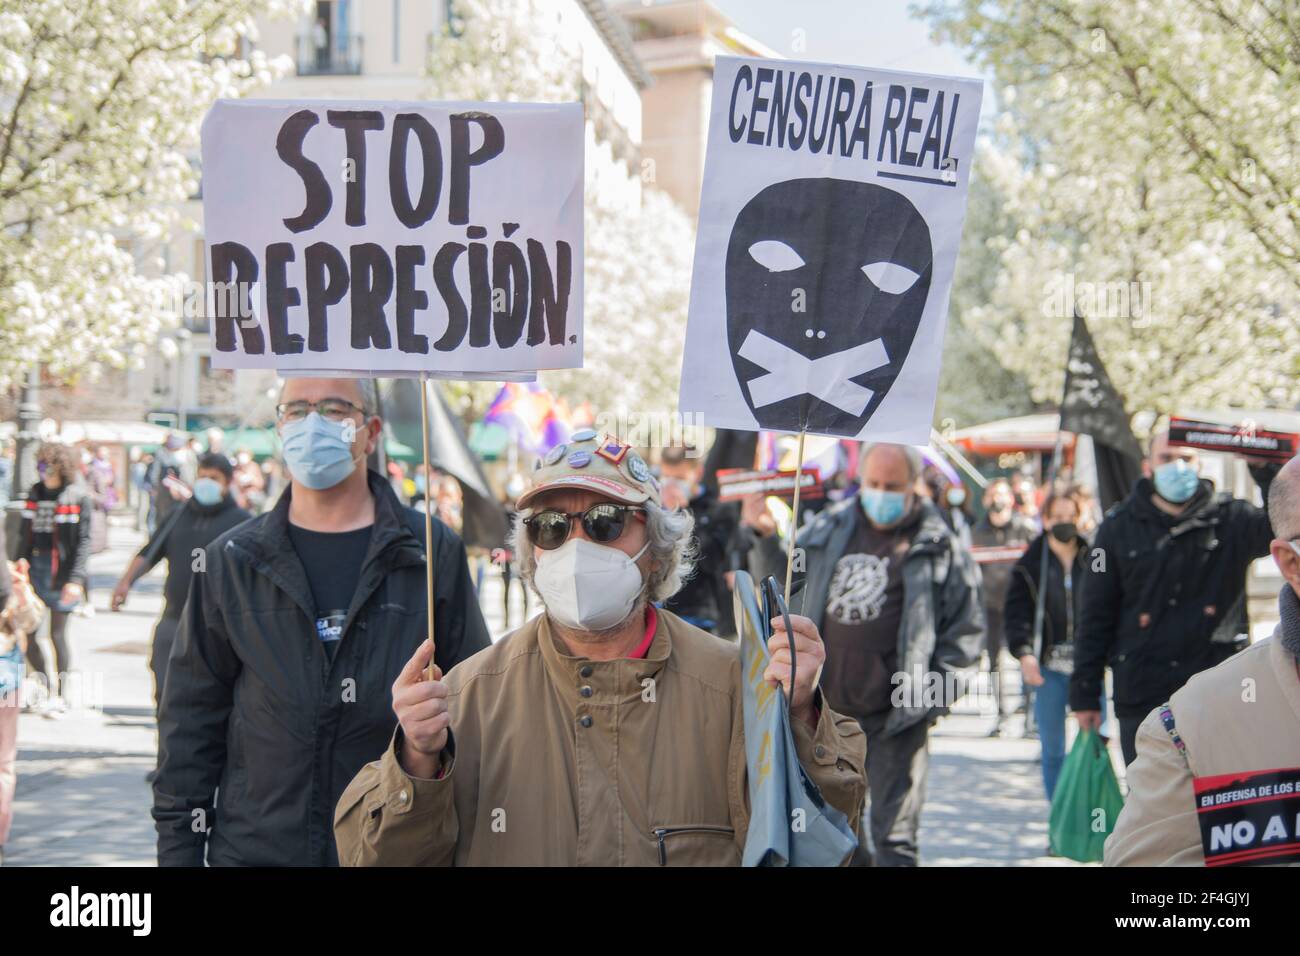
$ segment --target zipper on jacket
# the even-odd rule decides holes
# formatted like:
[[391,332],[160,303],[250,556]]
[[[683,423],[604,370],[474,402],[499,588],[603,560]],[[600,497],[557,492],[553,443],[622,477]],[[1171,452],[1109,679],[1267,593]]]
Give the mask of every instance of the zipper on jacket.
[[713,825],[694,825],[692,826],[658,827],[652,831],[657,839],[659,862],[662,867],[667,865],[665,838],[670,835],[694,832],[701,832],[716,835],[727,835],[734,836],[735,832],[733,828]]

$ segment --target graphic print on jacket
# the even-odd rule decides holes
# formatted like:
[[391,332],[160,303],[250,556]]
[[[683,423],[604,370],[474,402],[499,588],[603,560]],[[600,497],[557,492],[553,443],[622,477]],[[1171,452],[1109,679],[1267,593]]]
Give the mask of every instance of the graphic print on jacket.
[[922,318],[932,276],[933,258],[930,230],[915,206],[902,194],[875,184],[829,178],[805,178],[773,183],[762,190],[743,207],[732,230],[726,258],[726,298],[728,343],[741,391],[760,428],[791,431],[802,429],[850,437],[859,434],[889,391],[907,359]]

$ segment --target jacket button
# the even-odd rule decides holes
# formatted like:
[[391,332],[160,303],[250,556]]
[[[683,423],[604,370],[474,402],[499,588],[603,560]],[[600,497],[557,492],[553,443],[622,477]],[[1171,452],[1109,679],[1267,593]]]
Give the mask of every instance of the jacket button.
[[584,678],[589,678],[593,672],[593,668],[589,665],[584,665],[580,670],[580,676]]
[[580,688],[580,695],[585,698],[589,698],[592,696],[593,692],[592,688],[589,686],[584,686]]
[[582,727],[589,728],[592,724],[593,720],[590,715],[583,715],[579,721]]
[[826,752],[824,746],[819,744],[815,749],[815,756],[818,758],[823,758]]
[[399,794],[399,802],[404,803],[408,801],[409,797],[407,792],[403,790]]

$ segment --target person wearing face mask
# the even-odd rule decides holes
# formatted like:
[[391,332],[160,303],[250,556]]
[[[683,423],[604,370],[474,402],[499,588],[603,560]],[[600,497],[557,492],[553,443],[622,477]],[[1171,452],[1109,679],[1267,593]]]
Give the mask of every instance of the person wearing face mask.
[[[1148,457],[1132,493],[1108,513],[1098,530],[1093,553],[1098,570],[1088,578],[1077,636],[1069,702],[1082,728],[1097,728],[1102,717],[1096,705],[1102,694],[1104,668],[1112,669],[1114,710],[1119,721],[1121,745],[1126,765],[1136,759],[1135,738],[1140,723],[1193,675],[1220,662],[1244,647],[1249,633],[1246,615],[1246,578],[1251,562],[1268,553],[1273,535],[1266,510],[1214,490],[1212,483],[1199,477],[1199,458],[1196,449],[1170,445],[1165,430],[1153,434]],[[1265,496],[1278,466],[1252,461],[1250,471]]]
[[[1033,707],[1042,749],[1042,774],[1047,798],[1050,803],[1066,753],[1066,722],[1070,673],[1073,669],[1074,639],[1080,614],[1083,583],[1089,571],[1088,543],[1079,530],[1079,518],[1088,511],[1089,502],[1078,488],[1050,494],[1043,506],[1045,531],[1033,540],[1014,566],[1006,595],[1004,617],[1007,647],[1019,662],[1024,683],[1035,689]],[[1036,651],[1034,629],[1039,592],[1044,588],[1042,580],[1042,548],[1049,548],[1041,645]]]
[[692,445],[663,448],[660,457],[661,493],[665,508],[689,510],[694,520],[693,546],[696,556],[696,570],[677,593],[665,602],[664,606],[695,626],[727,638],[735,635],[731,596],[726,577],[729,567],[730,545],[735,533],[739,510],[735,505],[718,502],[714,493],[703,481],[703,459]]
[[[657,604],[673,596],[690,570],[691,512],[663,508],[660,487],[635,449],[585,428],[549,452],[520,500],[511,538],[523,575],[539,593],[546,611],[438,680],[424,679],[430,648],[421,647],[393,686],[392,703],[400,724],[391,742],[354,780],[338,804],[335,830],[344,865],[472,865],[716,866],[741,864],[749,815],[740,647],[694,627]],[[864,738],[854,721],[834,714],[815,687],[823,646],[813,622],[794,616],[791,636],[779,617],[768,646],[773,658],[763,677],[787,688],[797,758],[828,802],[851,816],[861,811]],[[790,688],[790,640],[797,654],[795,686]]]
[[1014,472],[1010,478],[1010,485],[1017,513],[1037,527],[1041,523],[1037,501],[1037,492],[1034,480],[1028,475],[1022,472]]
[[1023,555],[1029,543],[1038,533],[1035,524],[1018,510],[1017,501],[1010,482],[1002,477],[990,482],[985,489],[983,499],[986,514],[973,526],[971,538],[974,558],[981,572],[981,596],[986,625],[984,648],[996,713],[994,725],[988,736],[1000,736],[1007,715],[1003,708],[1004,691],[1001,664],[1002,651],[1007,645],[1004,616],[1004,607],[1014,565]]
[[72,672],[71,640],[68,631],[69,615],[86,600],[89,580],[87,566],[90,550],[92,498],[82,481],[77,452],[69,446],[46,442],[37,452],[37,466],[40,479],[29,489],[22,516],[22,528],[15,559],[29,562],[31,584],[41,601],[49,608],[49,634],[55,657],[53,674],[47,677],[45,656],[34,634],[28,639],[28,658],[33,669],[42,681],[49,679],[52,696],[46,704],[45,716],[58,717],[65,713],[68,706],[61,693],[62,678]]
[[261,467],[254,459],[250,451],[246,449],[239,449],[236,454],[231,492],[237,504],[254,514],[262,513],[267,497],[266,480]]
[[125,606],[130,589],[137,580],[147,574],[162,560],[167,560],[163,614],[155,626],[149,662],[154,681],[155,714],[162,698],[168,662],[194,572],[195,556],[217,538],[249,518],[249,513],[238,506],[230,492],[233,472],[229,459],[223,454],[208,452],[199,458],[192,497],[157,530],[128,566],[112,592],[111,611],[119,611]]
[[[920,455],[907,445],[868,444],[858,460],[859,495],[826,508],[798,534],[796,544],[804,554],[803,590],[790,601],[813,621],[826,643],[826,663],[821,682],[831,707],[858,720],[867,737],[867,775],[870,804],[863,831],[869,832],[875,855],[863,848],[857,860],[883,866],[918,866],[918,829],[928,770],[928,730],[955,699],[967,669],[978,659],[984,627],[979,595],[979,577],[972,560],[931,502],[921,500],[915,490],[922,466]],[[761,538],[751,555],[751,565],[783,580],[787,553],[778,533],[764,534],[760,524],[751,523]]]
[[1266,501],[1273,533],[1268,549],[1284,580],[1279,596],[1280,621],[1273,634],[1216,666],[1195,675],[1143,718],[1135,737],[1136,758],[1127,769],[1128,795],[1104,848],[1106,866],[1178,866],[1270,864],[1300,866],[1300,834],[1296,793],[1300,791],[1300,590],[1300,460],[1291,459],[1271,483]]
[[964,548],[969,549],[972,545],[972,529],[974,522],[974,515],[967,490],[962,483],[950,484],[940,475],[936,474],[933,478],[927,477],[927,482],[932,488],[931,498],[948,526],[958,538]]
[[194,575],[168,666],[159,715],[160,756],[153,805],[160,865],[215,865],[326,866],[339,862],[332,829],[333,809],[348,782],[390,739],[395,723],[388,699],[392,683],[426,638],[427,614],[434,613],[438,665],[445,671],[490,643],[469,575],[465,548],[457,536],[435,519],[426,559],[433,564],[434,608],[427,607],[425,518],[400,504],[385,478],[365,465],[382,435],[373,381],[363,379],[293,378],[285,380],[275,414],[290,482],[273,509],[221,535],[201,553],[202,572]]

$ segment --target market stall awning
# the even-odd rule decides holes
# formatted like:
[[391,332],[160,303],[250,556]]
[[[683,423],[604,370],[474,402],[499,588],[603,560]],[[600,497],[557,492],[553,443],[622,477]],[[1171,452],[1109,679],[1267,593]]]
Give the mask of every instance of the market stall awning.
[[274,431],[268,428],[242,428],[224,430],[224,450],[231,456],[242,450],[247,450],[257,459],[265,459],[278,455],[278,444]]

